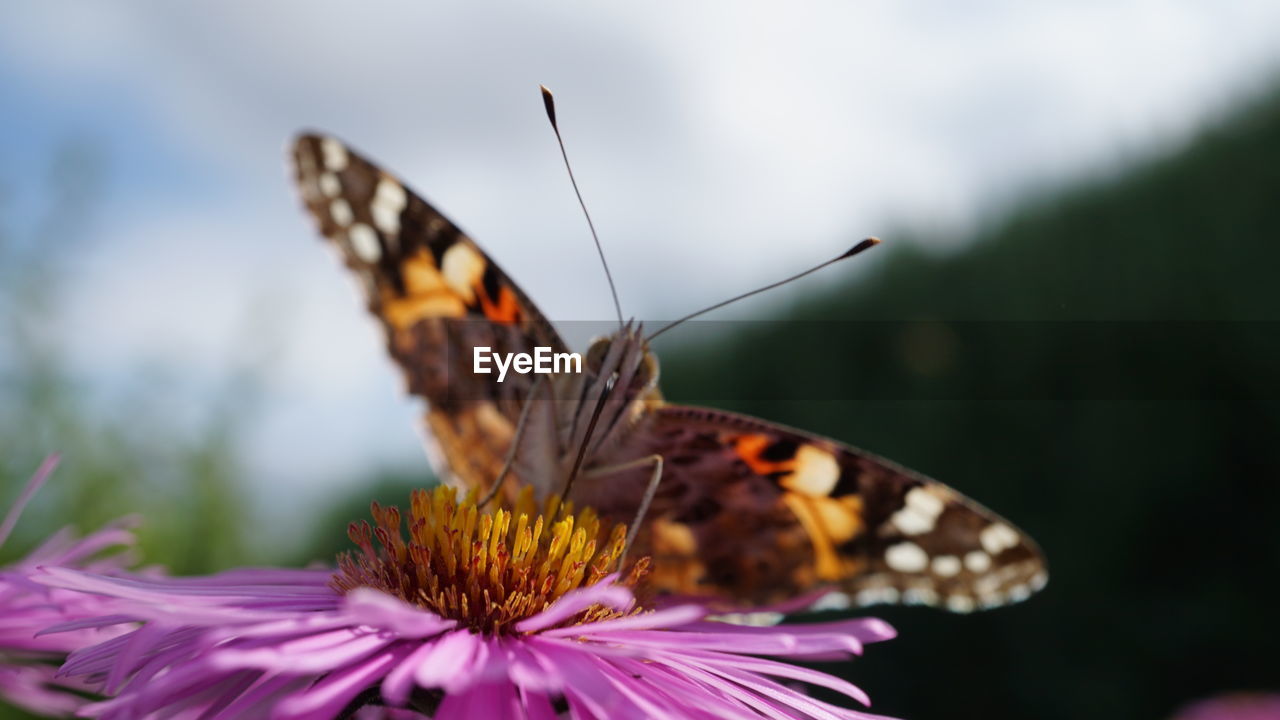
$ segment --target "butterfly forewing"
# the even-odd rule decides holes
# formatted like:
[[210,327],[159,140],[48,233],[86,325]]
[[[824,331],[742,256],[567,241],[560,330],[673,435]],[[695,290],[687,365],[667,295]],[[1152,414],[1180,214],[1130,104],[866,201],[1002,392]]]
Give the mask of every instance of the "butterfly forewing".
[[[441,468],[466,485],[485,487],[499,471],[518,416],[532,385],[532,377],[513,373],[501,383],[473,371],[473,347],[489,347],[495,353],[529,352],[537,346],[566,351],[558,334],[521,290],[459,228],[398,180],[332,137],[305,133],[293,143],[293,161],[299,190],[322,235],[333,243],[362,286],[369,310],[385,330],[389,354],[403,372],[410,393],[428,400],[427,426],[444,458]],[[521,460],[535,472],[547,472],[555,459],[546,442],[542,459],[523,452]],[[549,434],[549,420],[534,417],[532,435]]]

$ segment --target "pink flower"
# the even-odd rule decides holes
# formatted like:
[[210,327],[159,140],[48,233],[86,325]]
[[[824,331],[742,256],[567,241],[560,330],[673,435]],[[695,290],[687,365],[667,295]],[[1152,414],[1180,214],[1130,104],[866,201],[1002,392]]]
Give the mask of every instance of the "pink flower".
[[[134,539],[124,522],[104,528],[83,538],[77,538],[69,529],[62,530],[18,562],[0,569],[0,697],[33,712],[48,714],[66,714],[74,711],[85,703],[81,696],[67,691],[84,689],[83,683],[56,677],[56,667],[72,649],[85,646],[124,632],[124,627],[36,637],[39,628],[103,614],[98,597],[81,593],[53,588],[34,582],[30,577],[42,566],[65,566],[101,574],[121,572],[129,563],[130,555],[120,550],[133,546]],[[44,462],[0,523],[0,546],[6,541],[25,506],[57,465],[56,455]]]
[[249,714],[276,718],[415,717],[408,710],[436,717],[590,718],[810,718],[828,720],[876,717],[808,697],[796,684],[822,686],[868,705],[865,693],[841,679],[769,658],[844,660],[861,653],[864,644],[889,639],[895,631],[875,618],[764,628],[709,622],[707,609],[694,604],[644,611],[631,588],[643,573],[643,562],[626,577],[602,570],[620,563],[622,533],[599,533],[599,522],[588,511],[548,524],[519,504],[515,511],[480,512],[470,498],[458,504],[449,490],[415,494],[407,542],[401,536],[399,511],[374,507],[378,527],[352,526],[362,553],[344,559],[340,571],[243,569],[203,578],[156,578],[113,576],[60,567],[46,568],[41,581],[59,589],[98,596],[104,616],[60,624],[48,633],[137,624],[125,634],[71,653],[62,673],[94,685],[111,698],[83,710],[102,718],[240,717]]

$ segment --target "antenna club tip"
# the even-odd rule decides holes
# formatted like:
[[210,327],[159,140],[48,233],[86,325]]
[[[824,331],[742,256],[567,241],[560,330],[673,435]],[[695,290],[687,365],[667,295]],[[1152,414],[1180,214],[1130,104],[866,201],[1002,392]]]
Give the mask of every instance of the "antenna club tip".
[[556,124],[556,119],[553,93],[544,85],[539,86],[543,100],[545,109],[550,122],[554,127]]
[[858,243],[838,258],[836,259],[844,259],[862,252],[883,242],[878,237],[868,237]]

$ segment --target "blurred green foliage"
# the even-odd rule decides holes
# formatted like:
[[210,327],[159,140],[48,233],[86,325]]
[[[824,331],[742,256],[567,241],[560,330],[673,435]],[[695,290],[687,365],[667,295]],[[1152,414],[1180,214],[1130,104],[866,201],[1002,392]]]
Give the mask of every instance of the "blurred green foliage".
[[[183,428],[168,415],[162,399],[169,388],[164,374],[140,368],[126,390],[103,397],[102,389],[72,364],[61,332],[62,306],[76,271],[76,261],[91,233],[87,232],[104,177],[102,164],[90,147],[68,144],[51,165],[48,219],[23,236],[0,228],[0,414],[0,508],[6,509],[42,459],[52,452],[62,453],[63,462],[20,521],[14,536],[0,550],[0,564],[13,560],[64,525],[85,533],[121,516],[135,514],[146,519],[138,531],[142,554],[148,563],[161,564],[186,574],[229,566],[242,560],[247,508],[238,485],[238,428],[247,417],[246,392],[252,384],[248,374],[229,374],[217,405],[206,410],[194,426]],[[29,717],[0,703],[0,718]]]
[[[1275,603],[1280,547],[1274,516],[1280,505],[1280,332],[1280,300],[1272,277],[1280,254],[1271,241],[1280,236],[1280,102],[1280,95],[1205,133],[1187,149],[1111,179],[1036,200],[956,252],[932,255],[903,242],[875,251],[878,272],[855,285],[816,292],[769,323],[744,325],[663,354],[665,394],[674,400],[748,412],[856,444],[934,475],[1008,516],[1042,542],[1051,564],[1051,585],[1029,603],[963,617],[914,608],[878,608],[902,633],[848,669],[876,701],[875,711],[909,718],[1161,718],[1187,700],[1233,689],[1280,689]],[[147,395],[164,388],[144,376],[136,398],[115,399],[115,414],[93,407],[86,383],[69,366],[52,328],[75,229],[90,213],[92,162],[73,156],[54,178],[58,229],[25,244],[0,236],[5,359],[0,368],[0,472],[9,498],[46,452],[62,451],[67,459],[4,557],[68,521],[85,530],[122,513],[145,515],[146,558],[184,572],[204,572],[242,560],[247,518],[237,481],[239,429],[247,415],[252,379],[230,377],[224,406],[213,408],[196,428],[181,431],[148,409]],[[314,523],[316,537],[295,564],[328,560],[347,545],[340,528],[366,515],[370,498],[402,506],[421,475],[381,473]]]
[[1051,584],[1027,604],[961,618],[912,607],[873,609],[900,628],[900,639],[873,648],[849,672],[876,699],[876,712],[914,718],[1162,718],[1187,700],[1231,689],[1280,689],[1276,573],[1280,566],[1280,294],[1274,274],[1280,261],[1280,95],[1205,133],[1184,150],[1119,177],[1037,200],[957,253],[934,256],[904,243],[877,251],[878,273],[851,286],[810,295],[774,323],[746,325],[722,342],[686,346],[664,356],[665,393],[673,400],[730,407],[853,443],[942,479],[1010,518],[1038,539],[1050,560]]

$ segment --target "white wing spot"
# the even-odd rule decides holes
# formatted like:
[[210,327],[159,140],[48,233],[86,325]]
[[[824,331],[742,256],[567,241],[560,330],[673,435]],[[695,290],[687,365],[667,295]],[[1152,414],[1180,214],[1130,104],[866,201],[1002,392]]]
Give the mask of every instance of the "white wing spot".
[[973,584],[974,591],[981,597],[987,597],[996,596],[1002,585],[1005,580],[998,574],[993,574],[980,577],[975,580]]
[[892,524],[903,534],[909,536],[921,535],[933,530],[938,519],[945,507],[944,501],[923,487],[916,487],[906,494],[904,507],[894,514],[891,518]]
[[444,254],[441,265],[446,284],[468,303],[475,302],[475,288],[479,283],[486,266],[485,259],[475,249],[465,242],[454,243]]
[[918,545],[912,542],[902,542],[887,548],[884,558],[889,567],[895,571],[907,573],[914,573],[923,571],[929,565],[929,558],[923,549]]
[[361,260],[371,264],[376,262],[380,259],[382,251],[376,232],[369,226],[363,223],[355,223],[348,231],[348,236],[353,253]]
[[915,508],[923,514],[935,517],[941,514],[945,505],[944,500],[931,492],[924,486],[914,488],[908,493],[905,499],[907,505]]
[[961,613],[972,612],[975,608],[976,604],[973,598],[967,596],[957,595],[947,597],[946,606],[948,610]]
[[347,167],[349,160],[347,151],[339,142],[332,138],[326,137],[321,140],[321,149],[324,167],[328,170],[333,172],[337,172],[341,171]]
[[914,587],[906,589],[903,594],[902,599],[905,604],[916,604],[933,605],[937,603],[938,597],[937,593],[934,589],[927,587]]
[[851,599],[847,594],[840,592],[830,592],[820,597],[808,610],[814,612],[836,610],[845,610],[851,607]]
[[964,558],[964,566],[971,572],[977,574],[986,572],[991,566],[991,556],[980,550],[975,550],[966,554]]
[[868,588],[858,592],[854,600],[855,604],[859,606],[873,605],[882,603],[887,604],[897,603],[900,597],[900,593],[896,588],[888,587],[878,587],[874,588]]
[[1012,586],[1006,590],[1006,594],[1011,602],[1020,602],[1026,600],[1032,594],[1032,590],[1026,584],[1021,584]]
[[903,534],[909,536],[921,535],[933,529],[934,525],[934,518],[918,513],[915,508],[909,506],[901,509],[891,517],[892,524]]
[[979,536],[980,542],[985,550],[992,555],[996,555],[1008,548],[1016,547],[1019,542],[1019,536],[1017,532],[1007,525],[1002,523],[993,523],[982,530]]
[[813,445],[806,444],[800,447],[795,457],[794,470],[780,482],[788,488],[815,497],[827,497],[839,482],[840,470],[836,457],[830,452]]
[[758,627],[767,627],[777,625],[786,617],[783,613],[764,611],[744,613],[726,613],[722,615],[715,616],[717,620],[731,624]]
[[329,172],[319,174],[318,183],[320,190],[326,197],[333,198],[340,194],[341,188],[337,175]]
[[351,224],[354,219],[354,215],[350,205],[345,199],[339,198],[331,200],[329,208],[332,219],[340,226],[345,227]]
[[385,233],[389,235],[397,234],[400,229],[400,215],[407,203],[407,196],[403,187],[397,182],[387,177],[383,177],[379,182],[371,206],[371,212],[376,226]]
[[941,577],[952,577],[958,574],[963,568],[959,557],[952,555],[942,555],[933,559],[932,564],[932,569],[935,574]]

